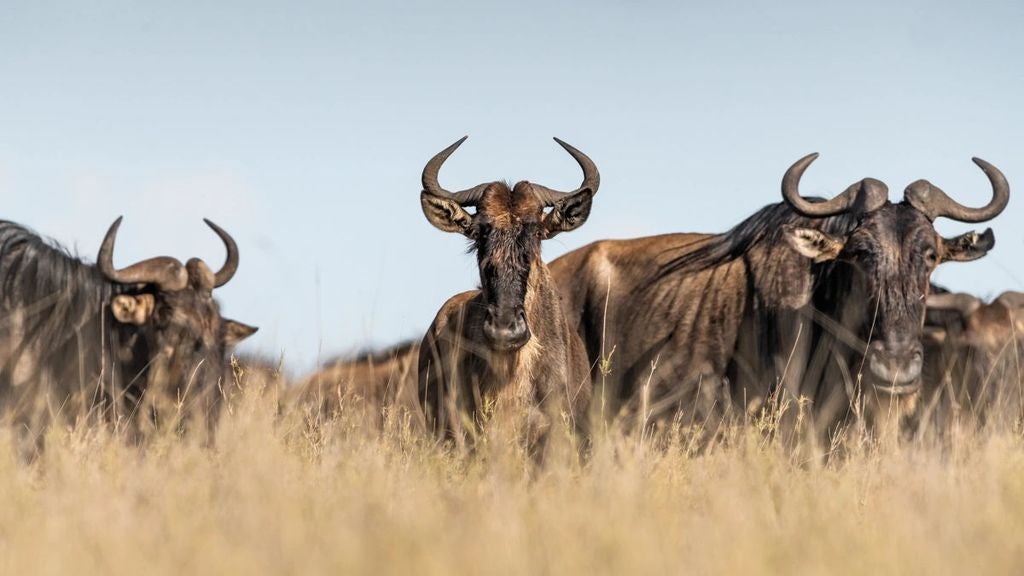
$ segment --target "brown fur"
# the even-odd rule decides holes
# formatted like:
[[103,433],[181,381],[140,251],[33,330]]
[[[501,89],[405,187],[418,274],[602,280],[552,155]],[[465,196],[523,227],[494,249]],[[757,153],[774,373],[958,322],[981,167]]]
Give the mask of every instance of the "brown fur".
[[322,416],[329,417],[339,414],[344,409],[362,409],[368,423],[380,428],[388,414],[409,415],[418,423],[422,418],[416,394],[417,388],[417,366],[419,354],[419,342],[408,342],[387,349],[350,358],[342,358],[326,363],[323,368],[304,379],[286,394],[285,405],[298,406]]
[[[643,420],[673,417],[714,430],[730,412],[757,413],[775,392],[785,390],[789,399],[809,397],[825,423],[850,409],[852,397],[860,397],[855,385],[868,339],[887,341],[919,337],[929,276],[936,263],[957,256],[943,253],[945,245],[925,216],[906,204],[886,204],[870,214],[812,218],[798,216],[784,204],[770,205],[726,234],[672,234],[628,240],[600,241],[566,254],[551,263],[551,273],[562,294],[567,315],[586,343],[590,363],[610,365],[607,374],[595,373],[595,388],[606,391],[606,417],[633,413]],[[837,259],[819,263],[794,249],[792,230],[819,230],[821,253]],[[930,251],[936,257],[929,261],[922,255]]]
[[1006,293],[990,303],[979,302],[974,310],[929,310],[925,333],[926,356],[921,421],[923,432],[932,424],[943,432],[957,422],[973,425],[982,425],[994,419],[999,423],[1012,426],[1018,425],[1024,415],[1024,311],[1020,304],[1020,293]]

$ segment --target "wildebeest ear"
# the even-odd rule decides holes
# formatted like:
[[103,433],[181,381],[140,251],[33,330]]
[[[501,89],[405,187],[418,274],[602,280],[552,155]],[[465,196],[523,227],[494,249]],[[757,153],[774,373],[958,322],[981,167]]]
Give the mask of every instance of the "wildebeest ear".
[[151,294],[128,295],[122,294],[114,297],[111,302],[111,310],[116,320],[121,323],[139,325],[146,323],[151,315],[155,306],[155,297]]
[[551,238],[559,233],[573,230],[581,226],[589,216],[592,205],[593,192],[589,188],[585,188],[576,193],[558,200],[554,205],[549,213],[544,217],[543,224],[546,234],[545,238]]
[[246,338],[258,331],[257,327],[250,326],[243,323],[228,319],[223,319],[224,331],[224,343],[227,348],[233,347]]
[[472,217],[458,202],[453,199],[441,197],[423,192],[421,196],[421,204],[424,215],[431,224],[442,231],[459,233],[468,235],[472,225]]
[[792,248],[802,255],[812,259],[817,263],[833,260],[838,257],[844,245],[844,241],[816,229],[792,226],[784,226],[783,235]]
[[942,244],[943,248],[941,261],[970,261],[978,259],[986,255],[994,246],[995,241],[992,229],[988,228],[980,235],[974,231],[949,239],[943,238]]

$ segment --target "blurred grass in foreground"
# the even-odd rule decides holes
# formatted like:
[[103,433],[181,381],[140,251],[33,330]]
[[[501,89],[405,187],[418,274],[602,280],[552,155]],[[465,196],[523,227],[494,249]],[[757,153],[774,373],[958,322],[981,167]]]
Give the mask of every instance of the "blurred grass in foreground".
[[697,455],[683,437],[597,436],[589,463],[553,463],[536,472],[517,448],[491,440],[472,455],[452,455],[419,438],[401,417],[387,417],[384,427],[367,425],[363,407],[341,405],[341,415],[329,417],[300,409],[280,410],[278,389],[260,384],[231,397],[213,443],[174,434],[150,439],[144,449],[130,444],[104,426],[53,426],[36,458],[21,456],[15,430],[0,431],[0,574],[376,574],[759,573],[812,574],[916,573],[922,574],[1017,573],[1024,564],[1024,441],[1015,432],[953,433],[939,442],[882,443],[861,437],[847,442],[842,456],[827,461],[804,450],[784,448],[758,425],[730,430],[711,450]]

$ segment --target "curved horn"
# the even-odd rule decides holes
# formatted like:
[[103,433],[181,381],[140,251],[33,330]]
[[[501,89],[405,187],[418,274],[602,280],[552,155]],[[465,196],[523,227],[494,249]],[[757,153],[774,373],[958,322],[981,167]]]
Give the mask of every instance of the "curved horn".
[[851,211],[870,212],[884,205],[888,198],[888,187],[882,182],[872,178],[866,178],[853,184],[832,199],[821,202],[812,202],[801,196],[799,190],[799,183],[805,170],[819,157],[818,153],[812,153],[800,159],[787,170],[782,181],[782,194],[784,199],[796,212],[809,217],[825,217]]
[[942,217],[968,223],[975,223],[989,220],[999,215],[1006,208],[1009,198],[1009,185],[1004,175],[996,167],[981,159],[974,157],[972,161],[982,169],[992,185],[992,198],[986,206],[979,208],[970,208],[955,201],[940,189],[926,180],[915,181],[906,188],[904,195],[905,200],[912,206],[923,213],[931,220]]
[[423,191],[434,196],[451,198],[463,206],[473,206],[478,202],[489,184],[481,184],[474,187],[453,193],[440,186],[438,176],[440,168],[447,159],[469,136],[464,136],[454,143],[432,157],[423,170],[421,178]]
[[113,263],[113,254],[117,233],[123,217],[118,217],[110,227],[103,240],[97,258],[97,266],[104,277],[111,281],[123,284],[156,284],[161,290],[168,291],[182,290],[187,286],[188,276],[186,269],[177,259],[165,256],[156,257],[139,262],[120,270],[116,269]]
[[565,192],[556,190],[537,184],[531,184],[537,194],[546,205],[552,205],[560,199],[578,193],[587,188],[595,195],[600,185],[600,174],[594,162],[586,155],[574,147],[556,137],[553,139],[576,160],[583,172],[583,181],[579,187],[572,191]]
[[929,295],[926,301],[926,305],[929,309],[949,311],[957,311],[964,317],[968,316],[980,307],[982,303],[980,299],[969,294],[961,293],[942,293]]
[[236,243],[228,233],[209,219],[204,218],[204,222],[218,235],[224,244],[227,252],[226,261],[219,271],[215,272],[215,277],[214,288],[221,287],[230,281],[237,271],[239,264],[239,251]]

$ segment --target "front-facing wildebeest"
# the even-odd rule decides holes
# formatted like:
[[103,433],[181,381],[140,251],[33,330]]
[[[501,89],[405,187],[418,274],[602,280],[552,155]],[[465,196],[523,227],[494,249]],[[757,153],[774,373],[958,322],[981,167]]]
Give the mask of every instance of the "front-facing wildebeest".
[[577,161],[584,173],[582,186],[570,192],[562,192],[523,180],[510,189],[504,182],[485,183],[452,194],[438,184],[439,168],[465,137],[433,157],[423,169],[421,203],[427,220],[442,231],[461,233],[471,240],[478,262],[481,288],[453,296],[442,306],[421,344],[419,393],[429,428],[463,446],[490,422],[489,427],[511,423],[516,437],[536,460],[542,460],[556,445],[569,446],[565,441],[574,435],[579,447],[586,443],[591,386],[585,347],[563,313],[557,290],[541,257],[541,242],[563,232],[574,230],[586,222],[600,179],[596,166],[586,155],[560,140],[555,140]]
[[14,222],[0,223],[0,409],[26,426],[56,413],[70,420],[89,418],[122,424],[156,418],[160,402],[168,402],[176,415],[214,416],[218,403],[218,386],[227,374],[225,357],[232,346],[257,329],[222,317],[212,291],[231,280],[239,264],[238,246],[228,233],[210,221],[206,221],[227,247],[227,261],[216,273],[195,257],[184,264],[168,256],[155,257],[118,270],[112,263],[116,237],[121,220],[117,218],[105,236],[95,265],[86,263]]
[[788,169],[782,181],[783,202],[767,206],[724,234],[672,234],[628,240],[595,242],[551,262],[551,273],[562,293],[566,313],[585,341],[591,363],[606,359],[597,383],[607,387],[608,416],[638,413],[642,422],[671,416],[713,431],[729,413],[760,411],[766,400],[810,399],[819,431],[864,408],[869,423],[880,405],[912,404],[919,393],[922,358],[921,332],[931,272],[942,262],[974,260],[985,255],[995,242],[991,230],[944,239],[934,230],[933,221],[942,216],[962,222],[984,222],[997,216],[1007,205],[1010,192],[1005,178],[994,166],[975,158],[994,189],[990,203],[980,208],[966,208],[924,179],[907,186],[902,203],[889,203],[887,186],[874,178],[863,179],[828,201],[804,198],[799,191],[801,176],[818,155],[807,155]]

